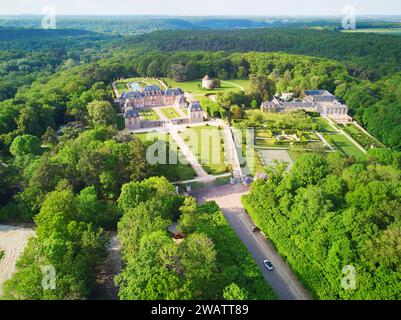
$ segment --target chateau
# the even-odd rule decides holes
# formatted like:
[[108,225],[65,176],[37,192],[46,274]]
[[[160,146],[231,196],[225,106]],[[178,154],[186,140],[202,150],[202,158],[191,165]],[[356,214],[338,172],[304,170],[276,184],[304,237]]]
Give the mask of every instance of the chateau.
[[204,112],[201,104],[197,101],[193,101],[188,103],[183,92],[180,88],[175,88],[162,90],[158,85],[149,85],[143,88],[134,83],[128,84],[133,91],[123,93],[119,100],[121,109],[124,114],[126,128],[133,129],[164,126],[165,121],[161,120],[146,120],[141,114],[141,109],[160,107],[174,107],[183,111],[187,116],[175,119],[171,119],[171,122],[177,124],[201,122],[204,121]]
[[169,106],[174,105],[178,97],[182,96],[183,92],[180,88],[170,89],[161,90],[157,85],[148,85],[142,89],[138,89],[134,91],[129,92],[125,92],[121,95],[120,99],[120,103],[124,108],[132,107],[139,108],[152,107]]
[[306,111],[319,112],[322,116],[326,116],[339,123],[346,123],[352,121],[352,118],[347,115],[348,111],[348,107],[340,102],[338,100],[333,94],[325,90],[307,90],[305,93],[305,98],[301,101],[288,101],[279,97],[275,97],[271,102],[263,102],[260,109],[265,112],[274,112],[293,111],[302,109]]

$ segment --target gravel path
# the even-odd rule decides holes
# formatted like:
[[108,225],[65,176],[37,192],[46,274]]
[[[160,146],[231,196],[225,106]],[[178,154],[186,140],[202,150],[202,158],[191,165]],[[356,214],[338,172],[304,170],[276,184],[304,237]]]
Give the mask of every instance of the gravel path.
[[26,245],[29,238],[35,235],[33,227],[22,227],[7,225],[0,225],[0,249],[4,250],[4,255],[0,262],[0,297],[2,294],[2,287],[5,281],[9,279],[15,271],[15,265],[20,255],[24,249]]

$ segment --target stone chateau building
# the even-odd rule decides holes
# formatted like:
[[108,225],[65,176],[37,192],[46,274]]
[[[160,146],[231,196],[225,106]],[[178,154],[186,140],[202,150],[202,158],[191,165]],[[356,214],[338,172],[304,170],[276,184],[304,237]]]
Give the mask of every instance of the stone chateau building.
[[136,86],[133,84],[129,86],[134,90],[132,91],[123,93],[120,98],[120,106],[121,110],[124,114],[126,128],[132,129],[136,129],[148,127],[157,127],[163,125],[163,120],[146,120],[141,115],[141,109],[157,107],[163,107],[167,106],[171,107],[175,107],[187,112],[187,117],[183,118],[174,119],[173,123],[191,123],[204,121],[204,112],[201,105],[198,101],[194,101],[188,103],[183,92],[180,88],[170,88],[162,90],[158,85],[149,85],[143,88]]
[[319,112],[323,116],[329,117],[338,123],[347,123],[353,120],[348,114],[348,106],[342,103],[331,93],[325,90],[307,90],[305,93],[305,98],[301,101],[285,101],[288,99],[281,99],[281,97],[276,97],[271,101],[263,102],[260,109],[265,112],[274,112],[293,111],[302,109],[308,111]]

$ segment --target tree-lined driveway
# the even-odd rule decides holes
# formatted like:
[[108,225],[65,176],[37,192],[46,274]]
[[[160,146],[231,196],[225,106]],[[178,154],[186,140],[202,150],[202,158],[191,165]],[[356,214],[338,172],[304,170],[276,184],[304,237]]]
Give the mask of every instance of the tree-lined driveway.
[[[206,189],[194,192],[193,195],[199,202],[214,201],[219,205],[224,215],[241,240],[250,252],[261,271],[265,279],[277,294],[279,299],[286,300],[310,300],[311,296],[303,287],[287,264],[277,252],[269,240],[266,239],[264,235],[259,232],[252,232],[251,228],[254,224],[243,208],[241,201],[241,196],[248,193],[248,189],[242,185],[211,186]],[[263,264],[264,259],[269,259],[274,266],[275,271],[268,271]]]

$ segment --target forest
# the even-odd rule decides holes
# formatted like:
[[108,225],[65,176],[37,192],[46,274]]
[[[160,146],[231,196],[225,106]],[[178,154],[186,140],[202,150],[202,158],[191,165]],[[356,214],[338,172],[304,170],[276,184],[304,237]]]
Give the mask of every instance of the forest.
[[[245,208],[255,222],[275,244],[279,252],[289,263],[299,278],[315,298],[335,300],[340,299],[363,300],[382,299],[397,300],[401,298],[401,250],[401,203],[400,199],[401,183],[401,155],[385,149],[370,150],[366,163],[362,164],[355,164],[335,153],[326,158],[315,154],[307,155],[298,159],[290,173],[286,174],[284,168],[271,173],[269,181],[258,181],[253,184],[249,195],[242,198]],[[346,265],[356,269],[356,287],[352,290],[344,290],[341,285],[344,274],[343,269]]]
[[[134,37],[123,37],[92,21],[81,21],[84,31],[64,30],[48,31],[0,28],[0,222],[32,222],[36,224],[37,237],[30,240],[17,265],[17,273],[4,285],[4,297],[11,299],[80,299],[90,297],[97,268],[104,260],[108,231],[117,231],[123,246],[124,268],[116,280],[120,287],[120,299],[274,299],[275,295],[262,279],[257,267],[215,204],[198,205],[192,198],[177,196],[169,183],[176,180],[178,168],[172,166],[148,164],[145,156],[147,145],[132,135],[121,133],[121,118],[110,85],[116,79],[132,77],[148,77],[170,78],[177,82],[200,79],[206,74],[223,80],[238,79],[250,80],[250,91],[219,94],[215,103],[210,102],[203,107],[213,116],[240,120],[246,109],[257,109],[262,101],[270,99],[275,92],[290,91],[301,97],[305,89],[327,89],[344,101],[357,121],[389,148],[370,149],[366,161],[355,163],[355,159],[341,157],[335,153],[325,156],[313,153],[298,159],[289,174],[284,169],[268,172],[270,180],[254,182],[250,195],[243,199],[246,209],[260,228],[268,235],[310,292],[318,299],[400,299],[400,289],[401,136],[401,37],[288,28],[226,31],[162,31]],[[44,292],[39,286],[42,265],[54,265],[59,273],[57,290]],[[353,264],[360,278],[356,291],[340,291],[341,269]],[[188,236],[188,241],[181,247],[174,245],[166,228],[175,221]],[[160,287],[150,278],[163,281]]]
[[[177,196],[174,189],[165,178],[153,178],[147,180],[125,184],[122,189],[118,204],[124,213],[118,225],[119,238],[123,248],[123,257],[125,268],[116,280],[119,287],[119,295],[120,299],[159,300],[179,300],[210,299],[215,300],[274,299],[275,295],[265,283],[255,263],[226,220],[215,203],[197,204],[195,198]],[[172,222],[177,220],[181,231],[185,234],[185,240],[179,245],[173,242],[167,231]]]
[[166,51],[214,51],[247,52],[251,51],[266,52],[283,52],[334,59],[345,63],[351,74],[361,78],[374,80],[382,76],[401,71],[400,51],[401,47],[401,37],[373,34],[355,34],[324,30],[272,28],[265,29],[242,30],[170,31],[162,31],[134,37],[127,38],[122,45],[126,47],[136,44],[150,49]]

